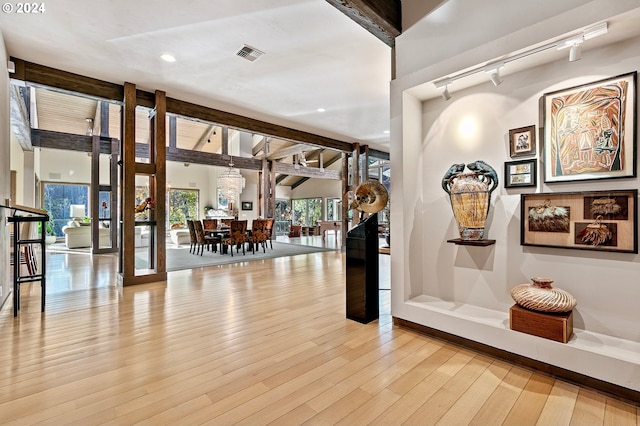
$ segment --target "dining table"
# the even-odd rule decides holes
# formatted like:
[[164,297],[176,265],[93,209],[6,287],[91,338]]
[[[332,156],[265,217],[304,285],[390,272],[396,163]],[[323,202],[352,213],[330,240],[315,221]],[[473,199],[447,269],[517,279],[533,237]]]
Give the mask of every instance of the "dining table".
[[216,244],[220,243],[220,249],[222,254],[226,254],[227,251],[225,246],[222,243],[222,239],[229,235],[231,229],[227,226],[228,227],[222,227],[215,229],[205,230],[205,232],[216,239]]

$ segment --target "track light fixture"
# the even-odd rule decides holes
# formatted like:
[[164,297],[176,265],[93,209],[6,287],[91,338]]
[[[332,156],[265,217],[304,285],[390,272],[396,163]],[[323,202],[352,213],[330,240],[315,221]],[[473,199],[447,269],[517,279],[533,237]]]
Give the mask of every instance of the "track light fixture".
[[499,67],[491,71],[490,79],[494,85],[495,86],[496,86],[500,85],[503,81],[503,80],[500,74],[500,69]]
[[584,30],[580,33],[567,38],[552,42],[503,58],[498,62],[489,63],[482,66],[479,66],[457,74],[447,76],[433,82],[436,88],[446,88],[442,93],[443,99],[448,100],[451,96],[448,90],[448,85],[457,80],[482,72],[490,73],[490,78],[493,84],[497,86],[502,83],[503,79],[500,73],[499,69],[507,63],[520,59],[555,48],[559,50],[566,48],[570,48],[569,57],[569,61],[573,62],[581,59],[581,48],[584,41],[606,34],[608,31],[608,23],[605,21]]
[[569,57],[569,61],[572,62],[580,60],[582,52],[581,43],[576,43],[570,48]]
[[447,101],[451,99],[451,95],[448,89],[448,85],[447,87],[446,85],[441,95],[444,100]]
[[436,87],[436,88],[440,88],[444,87],[444,89],[441,95],[444,100],[447,101],[452,97],[450,92],[448,88],[452,81],[449,79],[443,79],[445,80],[441,80],[434,83]]

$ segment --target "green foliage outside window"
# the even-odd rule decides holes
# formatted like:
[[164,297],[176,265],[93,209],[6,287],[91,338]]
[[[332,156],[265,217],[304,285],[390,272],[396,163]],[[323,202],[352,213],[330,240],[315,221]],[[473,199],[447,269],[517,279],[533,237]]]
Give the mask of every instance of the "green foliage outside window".
[[309,199],[298,199],[292,200],[293,208],[293,225],[311,226],[315,226],[318,221],[322,219],[322,198],[311,198]]
[[170,189],[169,194],[169,204],[168,209],[170,226],[177,223],[182,224],[186,224],[186,219],[198,219],[198,210],[199,192],[198,190],[178,189]]

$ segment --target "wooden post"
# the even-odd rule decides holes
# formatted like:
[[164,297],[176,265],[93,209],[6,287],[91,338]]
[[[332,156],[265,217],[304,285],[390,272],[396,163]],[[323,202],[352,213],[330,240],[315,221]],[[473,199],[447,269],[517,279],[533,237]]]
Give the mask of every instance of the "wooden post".
[[271,217],[275,219],[276,190],[276,173],[274,163],[274,161],[269,161],[270,177],[269,193],[268,202],[267,217]]
[[341,215],[342,220],[341,243],[341,247],[345,247],[346,243],[346,234],[349,228],[348,227],[349,223],[348,218],[349,205],[348,207],[349,199],[348,193],[349,191],[349,186],[348,182],[349,176],[349,158],[346,153],[342,153],[342,192]]
[[134,213],[135,205],[135,121],[136,99],[136,88],[134,84],[129,83],[125,83],[124,92],[124,99],[122,137],[122,168],[121,201],[120,203],[122,210],[120,215],[122,219],[121,230],[121,236],[122,248],[120,254],[122,266],[121,272],[123,280],[127,278],[135,276],[135,256],[134,237],[135,221]]
[[261,204],[262,209],[261,213],[262,217],[268,217],[269,206],[268,208],[270,193],[269,189],[270,183],[269,162],[266,158],[262,158],[262,168],[261,172],[262,178],[261,184],[262,206]]
[[157,275],[166,279],[166,206],[167,199],[166,188],[166,95],[164,91],[155,91],[156,113],[153,121],[153,125],[154,142],[152,148],[152,160],[155,164],[155,178],[151,180],[155,182],[154,194],[155,208],[155,216],[156,226],[151,228],[154,233],[156,245],[152,250],[155,250],[156,258],[155,266]]

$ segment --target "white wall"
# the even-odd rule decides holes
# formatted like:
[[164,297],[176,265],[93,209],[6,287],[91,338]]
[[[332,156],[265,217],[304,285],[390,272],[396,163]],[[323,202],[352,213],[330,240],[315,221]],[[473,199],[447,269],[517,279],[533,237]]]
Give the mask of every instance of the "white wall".
[[[640,1],[622,1],[612,6],[617,10],[602,13],[605,1],[582,2],[585,6],[531,25],[540,31],[524,28],[497,40],[462,40],[457,36],[441,38],[439,48],[456,53],[468,49],[467,54],[448,59],[435,54],[411,56],[409,47],[430,31],[427,18],[411,28],[418,36],[409,40],[409,32],[398,38],[398,65],[403,67],[405,76],[392,83],[391,151],[392,167],[392,221],[397,232],[392,233],[392,315],[640,391],[640,332],[636,300],[640,300],[640,289],[636,278],[640,272],[640,255],[520,246],[520,225],[520,192],[557,192],[640,188],[639,180],[635,178],[544,185],[540,183],[536,189],[506,190],[502,185],[494,192],[488,222],[488,238],[497,240],[496,245],[484,248],[456,246],[445,241],[458,236],[449,201],[440,184],[443,175],[451,164],[482,159],[492,165],[502,177],[503,163],[510,160],[507,141],[509,129],[540,123],[539,100],[543,93],[637,70],[640,66],[639,37],[600,48],[586,50],[581,61],[569,63],[566,58],[507,76],[498,88],[488,83],[457,91],[448,103],[439,97],[422,103],[413,89],[451,72],[491,60],[516,40],[524,47],[545,41],[548,34],[561,35],[567,31],[602,20],[624,8],[640,8]],[[572,293],[579,301],[574,313],[575,337],[566,345],[509,330],[508,311],[513,302],[509,289],[538,274],[556,279],[555,285]],[[517,14],[507,7],[498,14],[503,22],[518,21],[526,26],[541,6],[537,1],[532,7],[522,6]],[[461,16],[462,30],[450,17],[451,31],[477,35],[485,21],[469,22]],[[448,7],[455,9],[464,5],[470,8],[466,13],[475,16],[470,2],[451,0]],[[460,134],[460,124],[465,121],[475,123],[475,131]],[[483,0],[481,5],[491,4],[502,7],[505,3]],[[492,36],[501,36],[491,28]]]
[[[0,31],[0,204],[7,205],[10,194],[10,166],[11,152],[10,129],[9,88],[9,78],[7,66],[7,62],[8,58],[2,34]],[[6,226],[6,221],[7,209],[0,209],[0,220],[3,225],[0,232],[0,307],[5,302],[12,287],[12,278],[9,272],[10,240],[9,236],[10,226]]]
[[326,179],[310,179],[305,182],[291,191],[291,198],[297,199],[317,197],[326,198],[341,198],[342,182],[341,180]]

